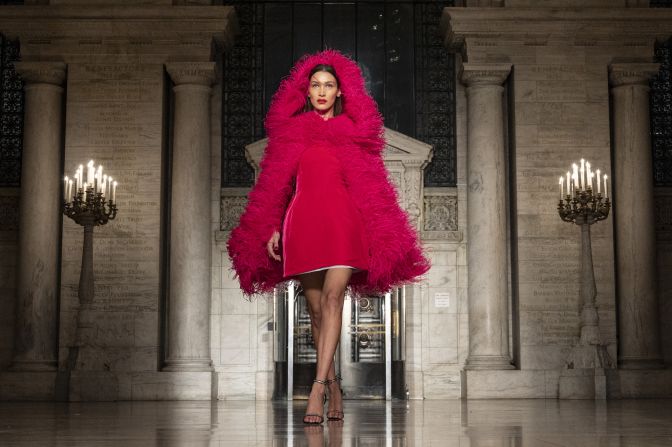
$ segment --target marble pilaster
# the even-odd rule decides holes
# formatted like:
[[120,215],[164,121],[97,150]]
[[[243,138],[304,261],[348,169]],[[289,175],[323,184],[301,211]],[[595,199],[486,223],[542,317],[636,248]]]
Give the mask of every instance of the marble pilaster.
[[624,63],[610,65],[611,94],[613,99],[614,157],[613,165],[614,211],[616,238],[616,254],[619,344],[618,359],[619,367],[636,369],[662,367],[656,273],[656,250],[652,161],[649,108],[649,79],[658,72],[658,64],[646,63]]
[[506,225],[507,219],[506,190],[506,170],[502,97],[504,89],[502,84],[510,73],[511,64],[476,64],[464,63],[462,69],[461,80],[466,86],[468,117],[467,182],[467,225],[468,239],[467,258],[468,264],[469,354],[464,369],[511,369],[509,350]]
[[63,84],[66,73],[66,64],[61,62],[18,62],[14,66],[25,82],[25,113],[20,200],[19,235],[19,256],[17,281],[16,332],[12,369],[20,371],[51,371],[57,368],[57,315],[60,224],[61,184],[62,108]]
[[166,64],[167,70],[175,85],[173,89],[175,94],[171,194],[170,272],[167,339],[167,354],[165,371],[212,371],[212,364],[210,353],[211,244],[210,229],[210,168],[210,106],[211,86],[214,81],[215,62],[180,62]]

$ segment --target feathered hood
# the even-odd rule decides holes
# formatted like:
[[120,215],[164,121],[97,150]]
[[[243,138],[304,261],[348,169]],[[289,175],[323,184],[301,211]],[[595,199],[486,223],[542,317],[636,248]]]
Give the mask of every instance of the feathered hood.
[[383,119],[375,102],[366,90],[363,76],[357,63],[337,50],[328,49],[311,54],[306,54],[299,59],[291,70],[289,76],[285,77],[273,97],[264,122],[267,133],[271,140],[276,136],[290,136],[293,118],[312,119],[317,115],[313,112],[302,113],[309,87],[309,74],[312,68],[319,64],[328,64],[334,67],[338,79],[341,92],[342,114],[326,121],[332,127],[340,128],[340,133],[349,134],[367,151],[378,154],[384,149],[383,128]]

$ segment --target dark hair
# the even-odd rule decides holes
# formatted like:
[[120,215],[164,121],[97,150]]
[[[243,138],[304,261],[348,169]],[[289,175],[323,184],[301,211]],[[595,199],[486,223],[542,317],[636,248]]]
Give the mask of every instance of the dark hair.
[[[308,80],[317,72],[322,71],[327,72],[333,75],[336,80],[337,84],[337,88],[340,87],[340,82],[335,70],[333,66],[329,64],[318,64],[312,68],[308,76]],[[342,112],[342,95],[336,97],[334,104],[333,111],[334,116],[340,115]],[[306,112],[314,110],[314,108],[310,100],[310,98],[306,98],[306,102],[302,111],[302,112]]]

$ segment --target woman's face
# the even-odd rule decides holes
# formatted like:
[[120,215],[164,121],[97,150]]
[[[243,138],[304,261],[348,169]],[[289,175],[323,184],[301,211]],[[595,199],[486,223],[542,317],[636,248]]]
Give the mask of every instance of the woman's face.
[[311,103],[315,110],[326,119],[333,116],[333,109],[336,98],[340,96],[341,92],[337,85],[336,79],[331,73],[324,71],[318,71],[312,75],[310,79],[308,95]]

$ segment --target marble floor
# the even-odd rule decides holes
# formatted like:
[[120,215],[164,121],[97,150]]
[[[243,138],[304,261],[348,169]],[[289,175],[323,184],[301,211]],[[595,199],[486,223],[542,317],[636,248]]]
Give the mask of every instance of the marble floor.
[[0,402],[0,446],[307,446],[380,447],[419,446],[508,446],[623,446],[672,446],[672,400],[613,400],[604,402],[555,400],[501,400],[345,401],[346,420],[342,422],[326,422],[321,426],[304,426],[301,421],[306,402],[218,401],[214,402],[190,401],[128,402],[94,403]]

